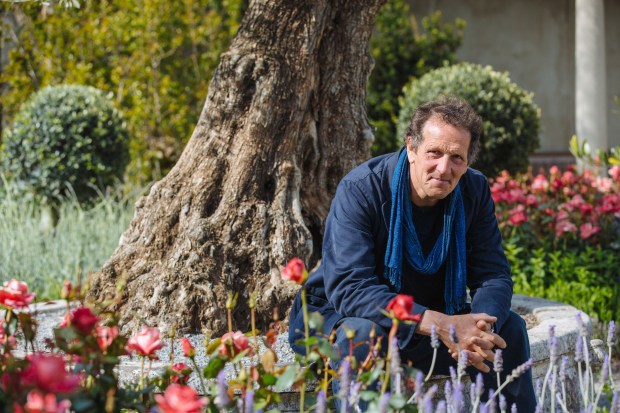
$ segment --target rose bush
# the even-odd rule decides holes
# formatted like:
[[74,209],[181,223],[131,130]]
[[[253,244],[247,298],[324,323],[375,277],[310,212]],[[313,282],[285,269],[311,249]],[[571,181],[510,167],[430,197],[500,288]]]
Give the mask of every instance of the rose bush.
[[620,273],[616,270],[620,265],[620,166],[616,165],[609,167],[605,177],[586,169],[580,173],[573,166],[564,171],[552,166],[546,173],[511,176],[506,171],[491,181],[491,193],[496,205],[496,211],[506,253],[511,265],[516,292],[570,303],[601,320],[607,321],[620,316]]

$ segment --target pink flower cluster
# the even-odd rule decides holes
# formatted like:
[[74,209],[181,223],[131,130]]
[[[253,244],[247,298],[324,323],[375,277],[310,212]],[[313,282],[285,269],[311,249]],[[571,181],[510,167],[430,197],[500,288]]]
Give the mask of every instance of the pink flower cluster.
[[513,177],[507,172],[502,172],[499,177],[491,181],[491,193],[496,205],[496,214],[504,237],[510,237],[518,230],[522,229],[533,237],[580,240],[594,244],[601,243],[605,236],[617,236],[617,234],[606,234],[604,230],[613,231],[616,226],[611,225],[620,218],[620,166],[614,166],[608,170],[609,176],[596,176],[589,169],[580,174],[572,166],[563,172],[554,166],[549,169],[548,174],[528,175]]

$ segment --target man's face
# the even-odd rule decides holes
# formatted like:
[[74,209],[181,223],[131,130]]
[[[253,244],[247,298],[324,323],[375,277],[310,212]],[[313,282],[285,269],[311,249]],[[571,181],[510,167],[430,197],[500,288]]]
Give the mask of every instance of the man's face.
[[412,201],[419,206],[431,206],[451,193],[468,167],[467,157],[471,136],[467,130],[453,126],[444,122],[440,117],[433,116],[425,124],[422,130],[423,139],[416,151],[411,144],[411,137],[407,141],[407,153],[410,166],[410,176],[412,188]]

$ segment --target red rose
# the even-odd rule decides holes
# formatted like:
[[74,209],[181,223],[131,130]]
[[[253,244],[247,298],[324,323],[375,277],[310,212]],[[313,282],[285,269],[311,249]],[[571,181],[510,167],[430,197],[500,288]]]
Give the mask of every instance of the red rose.
[[21,374],[23,382],[28,385],[33,385],[38,389],[46,393],[71,393],[78,387],[81,377],[66,371],[66,364],[62,356],[55,354],[44,354],[36,353],[26,357],[30,364]]
[[72,326],[79,332],[83,335],[89,335],[99,320],[99,319],[89,308],[85,307],[81,307],[76,309],[71,313],[70,320]]
[[171,382],[179,384],[187,384],[189,380],[192,369],[184,363],[180,362],[181,363],[176,363],[169,368],[174,373],[171,378]]
[[195,349],[193,345],[191,343],[189,339],[184,337],[180,339],[183,350],[183,352],[186,357],[190,357],[190,358],[195,356]]
[[149,327],[143,327],[140,333],[130,338],[127,343],[127,349],[135,352],[141,355],[154,359],[158,358],[154,351],[161,349],[164,345],[163,341],[161,340],[159,331],[157,327],[147,328]]
[[413,308],[414,300],[412,296],[403,294],[399,294],[394,297],[387,305],[386,310],[394,315],[398,319],[402,321],[410,321],[419,322],[422,317],[418,314],[410,314]]
[[0,304],[10,308],[23,308],[28,306],[34,298],[34,293],[28,293],[28,288],[26,283],[12,279],[4,283],[4,287],[0,288]]
[[305,282],[308,276],[308,272],[306,271],[305,266],[302,260],[298,258],[293,258],[288,262],[286,266],[282,271],[282,277],[286,280],[292,281],[298,284]]
[[220,350],[219,348],[219,353],[229,358],[231,358],[235,356],[241,352],[250,348],[249,339],[240,331],[233,333],[227,333],[222,336]]
[[192,388],[188,386],[176,384],[171,384],[166,390],[163,395],[159,394],[154,396],[157,404],[163,413],[198,413],[202,412],[202,407],[208,403],[207,399],[203,397],[199,397],[198,393]]

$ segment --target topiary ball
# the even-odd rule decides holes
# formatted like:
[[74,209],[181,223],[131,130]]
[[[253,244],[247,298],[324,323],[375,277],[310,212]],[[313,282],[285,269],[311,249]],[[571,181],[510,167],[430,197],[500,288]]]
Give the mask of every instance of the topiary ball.
[[414,109],[421,104],[447,95],[456,96],[468,102],[483,119],[484,128],[479,155],[473,166],[489,177],[497,176],[499,172],[505,169],[514,174],[526,171],[529,165],[529,157],[540,145],[539,137],[540,125],[540,109],[533,101],[533,94],[525,91],[511,81],[508,74],[494,71],[490,66],[484,66],[468,63],[462,63],[434,70],[421,77],[410,82],[403,90],[404,95],[400,99],[401,108],[399,114],[397,126],[398,136],[403,137]]
[[120,113],[102,91],[93,87],[77,85],[62,85],[47,87],[32,95],[16,115],[13,125],[5,137],[3,151],[3,162],[9,177],[22,187],[48,200],[57,200],[66,195],[68,191],[73,191],[80,201],[88,201],[97,195],[97,191],[112,186],[122,179],[129,157],[127,128]]

